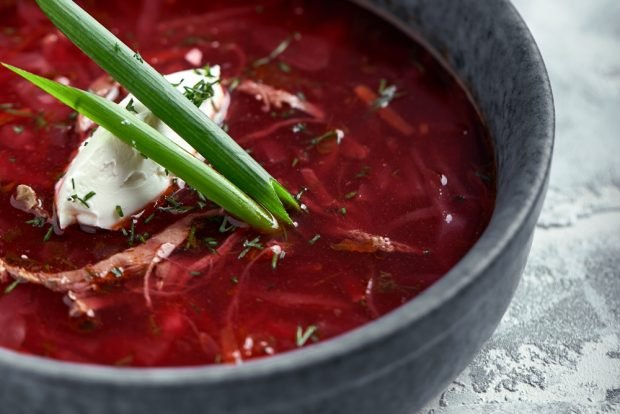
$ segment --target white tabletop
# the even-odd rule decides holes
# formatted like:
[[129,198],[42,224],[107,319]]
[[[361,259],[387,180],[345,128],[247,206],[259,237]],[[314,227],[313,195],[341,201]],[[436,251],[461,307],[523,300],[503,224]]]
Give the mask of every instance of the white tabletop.
[[513,0],[533,33],[547,63],[556,101],[557,123],[556,143],[549,191],[537,230],[528,264],[514,300],[495,334],[468,368],[439,396],[419,414],[520,413],[569,414],[620,413],[620,0]]

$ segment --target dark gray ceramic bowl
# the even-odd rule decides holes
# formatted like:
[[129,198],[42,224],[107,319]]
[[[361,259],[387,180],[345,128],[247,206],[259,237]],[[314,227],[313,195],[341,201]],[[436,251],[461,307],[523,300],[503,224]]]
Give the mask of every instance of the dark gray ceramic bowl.
[[452,271],[415,300],[377,321],[336,339],[299,351],[249,363],[243,366],[221,366],[185,369],[120,369],[62,363],[0,350],[0,412],[15,414],[59,413],[68,414],[126,413],[291,414],[411,414],[444,388],[467,364],[490,336],[507,308],[526,262],[534,228],[544,198],[553,144],[554,120],[552,97],[543,61],[527,28],[511,4],[505,0],[385,0],[370,2],[392,20],[422,36],[431,47],[440,53],[468,88],[487,122],[494,140],[498,171],[497,206],[490,225],[478,243]]

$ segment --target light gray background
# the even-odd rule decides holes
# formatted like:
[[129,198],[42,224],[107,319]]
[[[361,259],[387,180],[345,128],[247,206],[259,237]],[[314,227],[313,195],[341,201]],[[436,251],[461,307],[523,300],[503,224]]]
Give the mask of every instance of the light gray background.
[[568,413],[620,413],[620,0],[514,0],[515,5],[529,26],[546,61],[556,101],[557,123],[556,144],[549,191],[537,229],[529,261],[514,300],[495,334],[472,363],[451,385],[418,414],[523,413],[563,414]]

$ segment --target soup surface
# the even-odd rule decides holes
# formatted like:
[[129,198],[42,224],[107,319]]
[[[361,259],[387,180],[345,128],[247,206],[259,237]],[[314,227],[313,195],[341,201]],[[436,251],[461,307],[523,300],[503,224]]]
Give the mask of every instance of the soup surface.
[[[309,212],[294,215],[299,225],[273,237],[259,234],[220,214],[195,219],[185,241],[171,254],[138,276],[119,275],[115,282],[70,292],[55,292],[35,283],[17,283],[8,273],[0,277],[0,346],[26,353],[70,361],[125,366],[183,366],[242,361],[288,351],[339,335],[377,318],[415,297],[449,270],[473,245],[489,222],[495,198],[494,163],[488,138],[477,112],[457,81],[420,45],[376,17],[347,2],[288,0],[244,1],[145,0],[140,2],[87,0],[80,3],[163,74],[206,65],[219,65],[232,102],[223,127],[276,178],[298,196]],[[203,213],[215,208],[189,188],[178,185],[139,216],[126,218],[123,231],[87,231],[73,225],[60,234],[10,203],[19,183],[34,188],[47,211],[52,211],[54,186],[87,134],[74,112],[3,68],[0,72],[0,256],[6,264],[45,274],[78,269],[143,243],[190,214]],[[103,72],[52,26],[31,1],[0,2],[0,60],[83,89],[101,86]],[[270,100],[264,86],[289,93],[301,103],[297,108]]]

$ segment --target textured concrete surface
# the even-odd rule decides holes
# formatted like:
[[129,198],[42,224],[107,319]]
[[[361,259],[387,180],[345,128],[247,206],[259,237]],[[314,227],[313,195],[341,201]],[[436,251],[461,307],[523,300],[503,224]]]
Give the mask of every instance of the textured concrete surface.
[[514,0],[515,4],[532,30],[546,61],[555,95],[557,116],[557,138],[549,192],[537,230],[529,262],[514,300],[495,334],[468,368],[440,395],[418,414],[519,413],[579,414],[602,413],[620,413],[620,0]]

